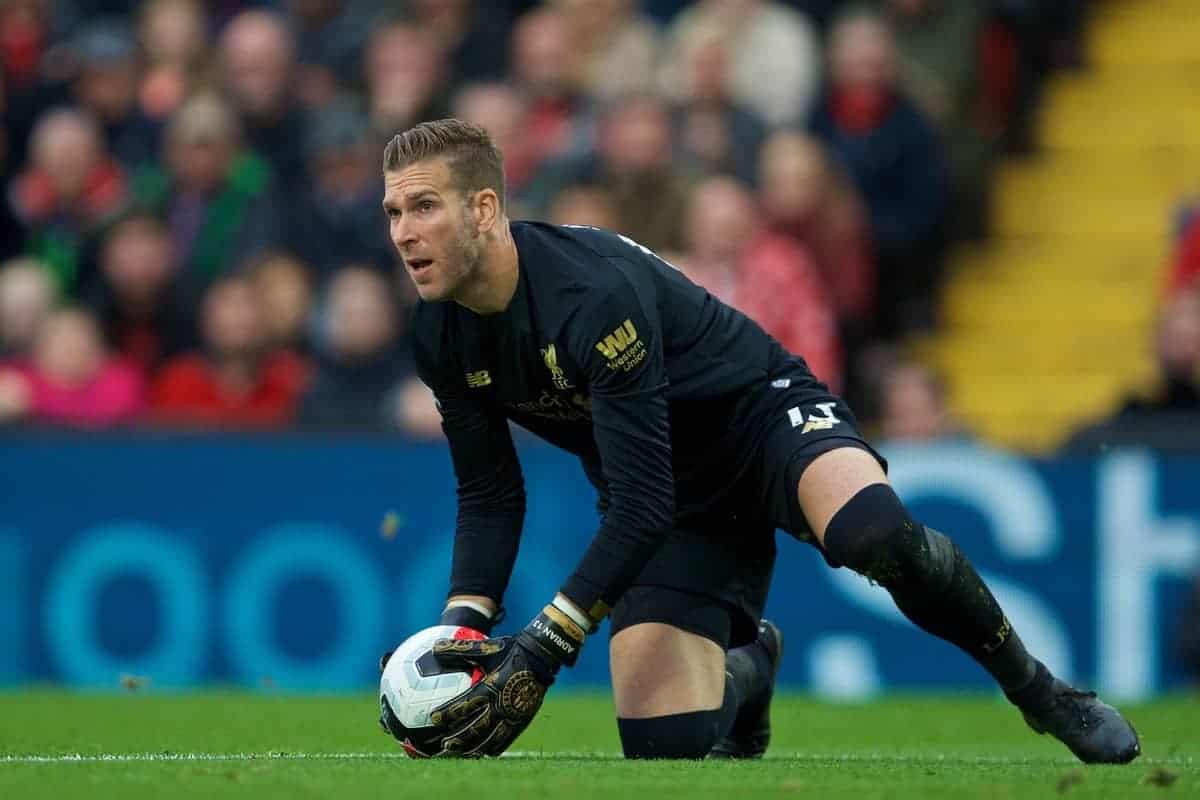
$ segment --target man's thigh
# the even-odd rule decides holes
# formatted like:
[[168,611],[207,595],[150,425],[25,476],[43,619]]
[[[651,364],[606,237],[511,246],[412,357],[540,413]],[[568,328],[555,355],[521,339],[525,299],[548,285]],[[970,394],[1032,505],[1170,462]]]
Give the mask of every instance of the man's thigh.
[[749,514],[736,518],[715,518],[702,525],[682,526],[672,530],[613,609],[611,629],[613,635],[625,627],[644,622],[663,623],[717,642],[722,650],[754,641],[769,589],[776,553],[774,528],[762,518]]
[[612,637],[610,644],[610,666],[617,717],[624,719],[641,719],[716,709],[722,706],[725,682],[725,651],[709,638],[661,623],[640,623],[624,629]]
[[812,533],[820,545],[824,545],[826,529],[836,513],[852,498],[868,486],[887,482],[887,477],[877,460],[867,451],[852,447],[842,447],[821,453],[802,472],[797,483],[798,502]]
[[834,514],[858,491],[873,483],[886,482],[887,462],[865,440],[851,411],[840,398],[807,385],[789,388],[787,402],[775,406],[778,410],[769,420],[763,446],[761,464],[763,508],[771,523],[799,539],[820,547],[825,528]]
[[615,605],[611,619],[610,668],[618,717],[628,719],[653,717],[714,709],[722,704],[725,678],[725,652],[729,645],[734,612],[712,597],[659,586],[632,586]]
[[668,536],[615,605],[610,618],[610,664],[618,716],[628,719],[653,717],[720,708],[724,695],[726,649],[754,641],[766,599],[775,561],[775,531],[752,500],[739,513],[680,523]]

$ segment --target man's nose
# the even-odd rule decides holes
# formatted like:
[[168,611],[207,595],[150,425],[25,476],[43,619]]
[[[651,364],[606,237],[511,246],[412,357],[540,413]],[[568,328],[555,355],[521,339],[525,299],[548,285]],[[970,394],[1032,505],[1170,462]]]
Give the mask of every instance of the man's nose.
[[393,240],[397,247],[402,250],[407,246],[417,241],[417,237],[412,225],[403,217],[394,222],[392,232],[393,236]]

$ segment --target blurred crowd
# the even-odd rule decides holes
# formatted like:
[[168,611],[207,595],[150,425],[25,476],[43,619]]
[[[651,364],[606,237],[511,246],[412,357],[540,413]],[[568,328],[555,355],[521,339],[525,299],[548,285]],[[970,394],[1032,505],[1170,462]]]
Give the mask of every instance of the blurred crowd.
[[[1127,396],[1110,415],[1075,432],[1063,446],[1066,453],[1095,454],[1114,447],[1131,446],[1151,449],[1162,452],[1200,453],[1200,203],[1193,199],[1182,203],[1168,262],[1165,266],[1163,287],[1152,332],[1153,373],[1150,379]],[[1195,640],[1200,643],[1200,606],[1198,602]],[[1200,648],[1195,649],[1195,662],[1200,666]]]
[[[1088,0],[695,0],[278,0],[269,3],[234,0],[5,0],[0,9],[0,406],[0,425],[145,425],[395,431],[435,436],[438,414],[413,374],[404,330],[412,293],[397,265],[380,207],[382,144],[418,121],[452,115],[485,125],[505,153],[512,216],[612,228],[654,249],[721,298],[746,311],[896,439],[959,435],[945,411],[945,386],[928,370],[879,356],[909,335],[934,328],[943,257],[951,242],[987,235],[990,170],[1003,154],[1030,151],[1039,91],[1048,72],[1080,64],[1079,31]],[[1178,270],[1181,285],[1200,273],[1200,226],[1191,225],[1191,259]]]

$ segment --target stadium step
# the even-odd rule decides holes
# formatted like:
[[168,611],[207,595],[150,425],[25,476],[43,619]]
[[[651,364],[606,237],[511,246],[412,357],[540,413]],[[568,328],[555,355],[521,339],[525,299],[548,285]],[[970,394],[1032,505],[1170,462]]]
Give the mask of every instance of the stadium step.
[[1052,450],[1076,428],[1111,412],[1130,391],[1153,376],[1151,331],[1180,200],[1200,194],[1200,21],[1194,0],[1112,0],[1099,6],[1088,33],[1089,69],[1053,79],[1040,115],[1042,150],[1037,156],[1003,165],[995,185],[995,236],[985,247],[964,247],[955,254],[943,298],[943,325],[939,334],[914,346],[918,356],[941,369],[951,381],[954,409],[973,431],[994,444],[1036,452]]

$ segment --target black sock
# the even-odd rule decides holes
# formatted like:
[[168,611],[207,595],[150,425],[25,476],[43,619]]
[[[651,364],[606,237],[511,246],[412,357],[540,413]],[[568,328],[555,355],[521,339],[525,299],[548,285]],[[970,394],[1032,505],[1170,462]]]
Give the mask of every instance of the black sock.
[[946,566],[941,573],[897,582],[887,587],[901,611],[912,621],[923,629],[960,647],[985,668],[1005,691],[1015,691],[1027,686],[1035,677],[1037,663],[1026,649],[989,589],[957,545],[937,531],[926,529],[930,557]]
[[889,485],[876,483],[860,491],[836,513],[825,531],[824,548],[832,564],[847,566],[885,587],[903,614],[920,628],[961,648],[989,672],[1006,692],[1016,691],[1029,685],[1036,676],[1037,662],[1029,654],[987,586],[956,544],[943,534],[913,521]]
[[1020,708],[1027,708],[1034,707],[1044,704],[1047,696],[1047,690],[1053,677],[1047,668],[1040,661],[1036,663],[1036,673],[1034,678],[1025,686],[1010,690],[1006,690],[1005,694],[1012,703]]
[[736,687],[727,679],[721,708],[648,718],[618,718],[617,723],[625,757],[632,759],[701,759],[707,756],[719,738],[729,730],[735,718],[738,701]]
[[740,713],[741,707],[758,705],[764,700],[771,684],[772,666],[770,658],[765,648],[756,641],[728,651],[726,663],[727,685],[727,699],[729,693],[728,688],[731,684],[736,693],[737,709]]

